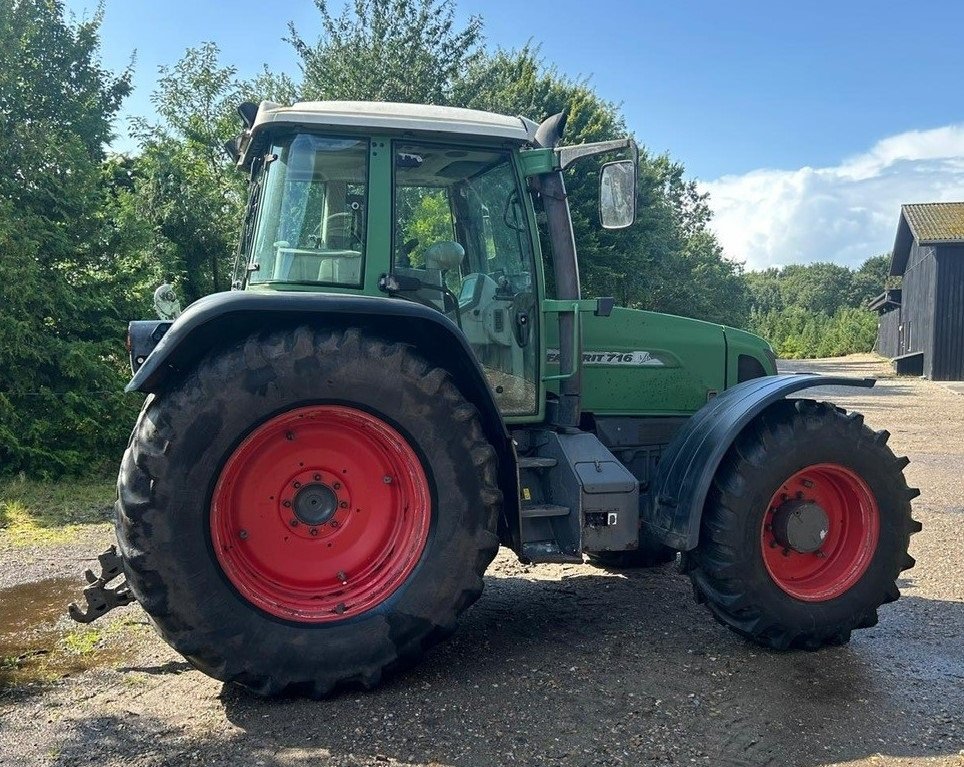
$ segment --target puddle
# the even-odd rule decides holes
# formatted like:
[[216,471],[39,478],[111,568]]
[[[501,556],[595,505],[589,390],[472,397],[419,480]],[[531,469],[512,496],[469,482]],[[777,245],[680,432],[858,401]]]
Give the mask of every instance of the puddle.
[[0,691],[34,682],[47,682],[97,666],[108,665],[122,656],[121,648],[110,647],[103,635],[116,632],[109,621],[87,625],[64,621],[68,602],[80,596],[80,587],[73,578],[53,578],[0,589]]

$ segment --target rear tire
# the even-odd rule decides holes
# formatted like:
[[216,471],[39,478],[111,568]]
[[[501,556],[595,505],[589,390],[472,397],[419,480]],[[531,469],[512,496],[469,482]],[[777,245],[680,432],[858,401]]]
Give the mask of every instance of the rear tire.
[[[898,457],[886,446],[887,432],[873,432],[863,424],[863,418],[826,403],[794,400],[776,403],[745,428],[718,468],[703,514],[699,547],[686,558],[696,600],[705,603],[719,622],[755,642],[778,650],[796,647],[811,649],[848,642],[852,630],[877,625],[877,608],[900,597],[896,579],[915,562],[907,552],[910,535],[921,528],[912,518],[910,500],[920,493],[906,485],[902,470],[908,459]],[[801,543],[813,530],[798,533],[797,549],[776,541],[789,515],[802,508],[801,503],[828,508],[810,552]]]
[[482,574],[498,550],[497,521],[502,499],[496,480],[497,455],[484,436],[475,407],[466,401],[442,369],[432,367],[406,346],[389,344],[358,330],[321,331],[305,327],[252,337],[205,359],[173,389],[147,398],[120,470],[117,535],[130,587],[162,637],[202,672],[226,682],[236,682],[262,695],[294,693],[320,697],[346,682],[373,687],[385,674],[411,664],[430,646],[454,630],[459,615],[482,594]]

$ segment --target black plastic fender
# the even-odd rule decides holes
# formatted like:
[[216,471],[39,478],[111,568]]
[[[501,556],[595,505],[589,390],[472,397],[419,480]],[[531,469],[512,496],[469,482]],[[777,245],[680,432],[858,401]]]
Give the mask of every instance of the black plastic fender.
[[499,458],[499,482],[503,495],[504,524],[501,532],[507,545],[518,532],[518,478],[515,451],[491,389],[476,357],[464,335],[455,324],[440,312],[417,303],[396,298],[302,292],[271,292],[236,291],[211,294],[191,304],[170,327],[137,370],[124,390],[148,393],[161,392],[194,366],[199,359],[215,349],[259,331],[307,324],[338,328],[353,326],[369,330],[390,341],[410,344],[430,363],[445,369],[463,394],[479,411],[483,429]]
[[745,426],[770,405],[792,393],[811,387],[834,385],[873,387],[875,379],[859,379],[803,373],[777,375],[749,380],[724,391],[693,415],[677,433],[661,456],[654,484],[654,501],[650,510],[644,513],[643,525],[665,545],[681,551],[691,550],[698,545],[701,520],[704,504],[714,475],[728,449]]

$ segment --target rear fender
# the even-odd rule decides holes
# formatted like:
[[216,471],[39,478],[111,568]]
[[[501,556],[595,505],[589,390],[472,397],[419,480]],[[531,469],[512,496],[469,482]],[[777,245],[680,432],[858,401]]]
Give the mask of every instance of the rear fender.
[[499,458],[499,482],[503,495],[503,518],[500,522],[500,536],[507,545],[518,535],[518,478],[515,452],[492,391],[477,360],[462,331],[441,313],[423,305],[399,299],[351,295],[310,293],[260,293],[239,291],[213,294],[195,302],[170,326],[140,365],[125,390],[129,392],[159,393],[178,382],[203,356],[254,333],[304,325],[314,325],[330,328],[362,327],[389,341],[411,344],[429,363],[446,369],[462,394],[478,409],[483,429]]
[[725,454],[744,427],[769,406],[790,394],[810,387],[833,385],[873,387],[875,379],[859,379],[811,374],[783,374],[749,380],[726,390],[695,413],[677,433],[662,455],[657,470],[653,505],[644,514],[643,523],[649,532],[666,545],[680,551],[689,551],[698,545],[702,512],[712,480]]

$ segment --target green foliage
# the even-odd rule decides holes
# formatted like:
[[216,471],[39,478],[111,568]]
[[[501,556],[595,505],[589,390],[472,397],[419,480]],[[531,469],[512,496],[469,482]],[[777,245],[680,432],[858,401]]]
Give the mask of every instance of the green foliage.
[[[586,296],[614,296],[622,305],[689,316],[736,325],[746,324],[748,303],[740,265],[724,259],[721,247],[708,228],[710,216],[706,196],[698,193],[695,182],[685,178],[684,167],[666,155],[652,156],[644,150],[640,154],[639,213],[636,225],[624,231],[605,231],[598,226],[598,162],[577,163],[567,174],[566,182],[579,255],[582,284]],[[626,127],[616,106],[600,98],[585,80],[571,80],[543,62],[536,47],[526,46],[516,52],[503,51],[479,57],[456,84],[452,100],[460,106],[540,118],[565,110],[569,113],[564,141],[569,144],[609,140],[626,135]]]
[[749,329],[769,340],[779,355],[785,358],[829,357],[871,351],[876,337],[877,316],[865,308],[868,302],[883,289],[889,267],[889,255],[881,255],[869,259],[856,270],[829,263],[790,266],[748,273],[746,277],[750,290],[752,306]]
[[212,42],[188,50],[172,68],[161,68],[161,76],[152,99],[160,121],[153,125],[142,119],[133,120],[133,133],[139,140],[142,151],[134,161],[135,194],[140,213],[149,229],[145,249],[153,256],[152,281],[154,287],[165,279],[172,280],[185,304],[204,295],[228,288],[244,198],[244,176],[233,167],[222,145],[238,132],[240,124],[235,111],[248,87],[236,79],[236,68],[219,64],[220,49]]
[[315,0],[321,19],[322,35],[315,44],[308,43],[293,25],[289,25],[289,40],[298,54],[303,78],[300,90],[303,99],[369,100],[437,104],[448,103],[454,84],[462,72],[478,58],[482,36],[482,19],[472,16],[463,28],[456,29],[454,3],[449,0],[356,0],[347,4],[340,15],[333,15],[326,0]]
[[877,329],[877,318],[875,314],[864,309],[850,308],[839,309],[831,315],[820,312],[810,312],[796,305],[782,310],[772,310],[762,313],[755,312],[751,313],[750,328],[756,333],[767,339],[780,357],[789,359],[843,356],[849,354],[870,351],[873,347]]
[[414,240],[418,243],[409,255],[409,261],[412,266],[419,267],[424,265],[424,252],[429,245],[436,242],[454,239],[453,220],[450,206],[445,191],[416,188],[409,188],[396,190],[396,205],[399,211],[399,219],[405,222],[404,231],[400,233],[402,242],[410,242]]
[[63,19],[63,4],[57,0],[9,0],[0,4],[0,148],[6,167],[0,182],[0,474],[22,471],[41,476],[83,472],[119,457],[136,405],[121,395],[126,355],[123,345],[126,318],[143,309],[127,252],[132,233],[116,220],[118,168],[104,162],[103,144],[111,138],[111,121],[130,88],[128,71],[116,76],[102,69],[98,57],[100,18],[70,26]]

